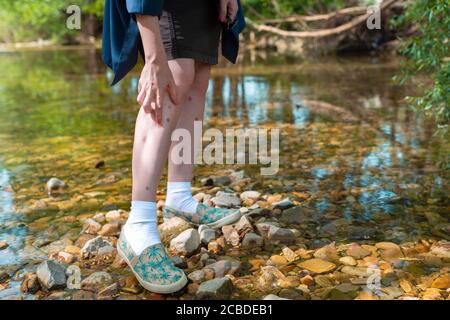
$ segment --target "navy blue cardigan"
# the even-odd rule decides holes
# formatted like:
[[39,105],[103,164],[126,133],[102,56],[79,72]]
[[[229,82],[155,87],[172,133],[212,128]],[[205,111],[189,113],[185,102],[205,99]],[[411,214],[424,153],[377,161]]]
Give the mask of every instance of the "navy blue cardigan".
[[[142,43],[139,31],[134,14],[150,15],[157,16],[161,15],[164,0],[105,0],[104,17],[102,41],[102,56],[103,62],[113,70],[115,74],[112,84],[113,85],[119,81],[136,65],[139,51],[143,57],[144,55]],[[237,22],[229,29],[224,28],[222,34],[222,55],[234,64],[238,55],[239,43],[239,35],[245,27],[245,21],[240,1],[238,0],[239,9],[237,15]]]

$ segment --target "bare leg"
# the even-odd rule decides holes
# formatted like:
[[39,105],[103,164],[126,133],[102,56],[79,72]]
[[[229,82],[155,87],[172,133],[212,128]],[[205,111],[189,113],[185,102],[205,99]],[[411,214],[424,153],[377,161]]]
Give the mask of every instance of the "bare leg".
[[184,103],[195,77],[195,69],[194,60],[190,59],[178,59],[169,61],[169,66],[172,72],[178,91],[181,103],[177,107],[171,103],[170,99],[166,99],[163,109],[162,125],[160,126],[155,123],[150,114],[145,113],[141,107],[136,121],[133,152],[132,169],[133,182],[132,191],[132,201],[155,201],[157,189],[161,176],[163,168],[166,162],[171,142],[171,134],[178,122],[179,117],[184,107]]
[[194,122],[203,120],[204,109],[205,105],[205,97],[208,85],[210,74],[210,65],[197,62],[195,64],[195,79],[181,108],[181,112],[176,129],[182,129],[187,130],[190,134],[190,161],[187,163],[178,163],[172,160],[172,149],[176,147],[179,142],[172,142],[171,149],[169,153],[168,176],[166,204],[167,207],[191,214],[196,213],[198,205],[197,201],[192,197],[191,188],[191,184],[195,155],[195,139],[202,139],[194,136]]
[[[153,113],[146,113],[142,107],[137,117],[133,150],[132,171],[133,181],[131,210],[127,221],[123,229],[124,234],[135,253],[139,255],[147,247],[160,243],[160,237],[157,227],[156,202],[156,194],[164,166],[166,162],[171,141],[171,134],[177,123],[181,110],[180,106],[173,105],[170,99],[165,99],[162,112],[161,125],[155,121]],[[168,62],[177,88],[180,102],[184,101],[194,78],[195,74],[194,61],[190,59],[176,59]]]
[[[169,152],[168,179],[169,182],[189,182],[192,180],[194,157],[194,139],[197,138],[201,139],[201,137],[194,137],[194,121],[203,121],[204,110],[205,106],[205,97],[210,77],[210,65],[198,62],[195,62],[195,78],[193,83],[181,108],[180,116],[176,128],[183,128],[188,130],[191,135],[191,161],[187,164],[176,164],[171,161]],[[172,149],[178,142],[174,142],[171,146]]]

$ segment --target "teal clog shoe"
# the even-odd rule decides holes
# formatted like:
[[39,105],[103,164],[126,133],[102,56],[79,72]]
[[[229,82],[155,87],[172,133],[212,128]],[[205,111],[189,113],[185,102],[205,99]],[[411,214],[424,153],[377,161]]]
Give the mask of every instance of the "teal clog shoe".
[[188,280],[182,269],[176,268],[168,255],[163,244],[159,243],[148,247],[139,255],[136,254],[128,243],[123,230],[117,243],[117,249],[118,253],[126,262],[134,274],[141,285],[146,289],[152,292],[163,294],[167,294],[179,291],[187,284]]
[[197,207],[196,213],[193,214],[177,210],[166,206],[163,211],[164,219],[168,219],[172,217],[179,217],[195,225],[199,225],[203,224],[208,226],[212,228],[219,228],[226,225],[234,223],[238,220],[241,216],[239,209],[235,209],[217,208],[208,206],[200,202]]

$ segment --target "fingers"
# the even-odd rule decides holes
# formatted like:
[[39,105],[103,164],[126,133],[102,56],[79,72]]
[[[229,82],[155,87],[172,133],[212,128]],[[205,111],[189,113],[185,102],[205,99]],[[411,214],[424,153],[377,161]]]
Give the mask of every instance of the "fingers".
[[137,103],[138,101],[139,105],[143,106],[144,101],[146,96],[146,90],[147,92],[146,88],[142,88],[142,85],[141,88],[139,90],[137,98]]
[[228,1],[222,0],[220,1],[219,16],[219,21],[223,23],[226,21],[227,11]]
[[150,88],[147,88],[146,93],[145,99],[144,99],[142,104],[141,105],[146,113],[150,113],[152,110],[153,109],[152,104],[153,103],[155,102],[156,94],[154,87]]
[[230,21],[234,21],[234,20],[236,17],[238,9],[237,2],[235,1],[230,1],[229,3],[228,1],[227,11]]
[[155,110],[156,122],[161,125],[162,123],[162,113],[165,94],[164,90],[160,90],[163,88],[159,88],[159,89],[156,94],[156,106]]

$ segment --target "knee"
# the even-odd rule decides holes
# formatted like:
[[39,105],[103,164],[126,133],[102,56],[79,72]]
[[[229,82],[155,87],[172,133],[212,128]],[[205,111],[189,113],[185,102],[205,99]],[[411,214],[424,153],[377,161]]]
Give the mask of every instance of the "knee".
[[198,79],[198,77],[192,85],[191,84],[191,88],[190,92],[196,96],[199,97],[203,97],[205,96],[208,89],[209,81],[209,79]]
[[169,63],[176,86],[177,86],[178,96],[182,98],[185,97],[193,85],[195,77],[195,70],[193,65],[187,63],[183,63],[176,61],[169,61]]

